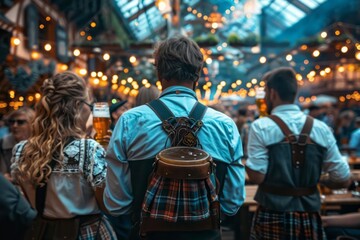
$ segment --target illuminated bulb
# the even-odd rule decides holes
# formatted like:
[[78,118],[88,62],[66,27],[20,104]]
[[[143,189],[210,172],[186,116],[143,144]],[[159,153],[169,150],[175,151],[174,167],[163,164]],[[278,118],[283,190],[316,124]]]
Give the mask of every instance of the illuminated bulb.
[[355,58],[358,60],[360,60],[360,51],[357,51],[355,54]]
[[251,81],[251,83],[255,85],[257,83],[257,79],[253,78]]
[[110,54],[109,53],[105,53],[104,55],[103,53],[103,58],[106,62],[107,61],[110,59]]
[[45,25],[44,27],[44,24],[40,24],[39,27],[40,29],[44,29]]
[[128,77],[127,80],[127,82],[132,83],[133,82],[133,78],[132,77]]
[[262,56],[261,58],[260,56],[259,62],[263,64],[264,63],[267,61],[266,57]]
[[324,69],[326,70],[325,71],[326,73],[330,73],[331,71],[332,70],[328,67]]
[[226,82],[225,81],[221,81],[220,84],[223,88],[226,84]]
[[93,82],[95,85],[98,85],[100,81],[99,80],[98,78],[95,78]]
[[40,54],[36,51],[35,50],[31,52],[31,58],[36,60],[40,58]]
[[92,40],[92,36],[87,36],[87,40],[90,41]]
[[322,32],[320,36],[323,38],[326,38],[327,36],[327,32],[323,31],[325,32]]
[[92,71],[91,73],[91,77],[96,77],[96,75],[97,75],[95,71]]
[[98,73],[97,71],[97,76],[100,77],[104,76],[103,75],[103,72],[99,71]]
[[338,36],[342,33],[338,30],[336,30],[335,33],[336,36]]
[[286,55],[286,59],[287,61],[291,61],[293,57],[291,56],[293,55],[290,54]]
[[211,58],[207,58],[206,61],[207,64],[211,64],[212,63],[212,59]]
[[40,99],[41,98],[41,94],[40,93],[36,93],[35,96],[36,99]]
[[45,19],[47,20],[45,21],[50,21],[51,19],[50,15],[49,17],[48,15]]
[[45,51],[51,51],[52,47],[48,42],[47,45],[46,43],[44,47]]
[[215,23],[211,23],[213,24],[211,25],[213,29],[217,29],[218,27],[218,23],[214,22]]
[[19,38],[15,37],[13,37],[12,40],[13,45],[18,46],[21,42]]
[[143,79],[142,82],[143,85],[145,85],[149,82],[148,81],[147,79]]
[[75,56],[79,56],[81,53],[79,49],[75,49],[73,52],[74,57]]
[[339,72],[344,72],[345,68],[342,66],[341,65],[338,69]]
[[87,70],[85,69],[80,69],[79,71],[80,75],[85,76],[87,74]]
[[312,55],[315,57],[318,57],[320,55],[320,51],[318,50],[314,50],[316,51],[313,51]]
[[137,59],[136,58],[135,56],[131,56],[129,59],[130,63],[135,63]]
[[341,49],[342,54],[343,53],[346,53],[348,51],[348,47],[347,46],[343,46]]
[[241,85],[242,81],[241,80],[237,80],[236,83],[237,85]]
[[309,60],[305,59],[304,62],[305,65],[309,64]]
[[85,31],[81,31],[80,34],[80,36],[85,36]]
[[96,22],[91,22],[90,26],[93,28],[97,27],[96,26]]

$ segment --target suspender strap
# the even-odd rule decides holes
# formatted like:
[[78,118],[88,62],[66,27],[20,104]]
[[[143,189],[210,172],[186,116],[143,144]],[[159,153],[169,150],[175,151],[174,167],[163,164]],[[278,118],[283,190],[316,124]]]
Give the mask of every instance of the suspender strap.
[[193,119],[197,121],[202,119],[205,114],[205,113],[207,109],[207,107],[199,102],[196,102],[189,115],[189,118]]
[[[157,114],[157,115],[161,121],[164,121],[169,119],[170,118],[175,118],[174,114],[171,111],[161,100],[157,99],[156,99],[146,104]],[[196,102],[191,111],[188,117],[197,121],[202,119],[207,109],[207,107],[199,102]]]
[[310,137],[309,139],[310,134],[313,124],[313,118],[308,116],[307,115],[306,121],[300,134],[298,140],[298,144],[300,145],[304,145],[310,141]]
[[293,133],[283,121],[283,120],[278,117],[279,116],[273,115],[272,115],[267,116],[271,119],[278,125],[285,136],[285,137],[288,141],[292,143],[298,141]]
[[161,100],[157,99],[154,100],[146,104],[147,105],[153,110],[162,122],[170,118],[175,118],[174,114],[171,111]]

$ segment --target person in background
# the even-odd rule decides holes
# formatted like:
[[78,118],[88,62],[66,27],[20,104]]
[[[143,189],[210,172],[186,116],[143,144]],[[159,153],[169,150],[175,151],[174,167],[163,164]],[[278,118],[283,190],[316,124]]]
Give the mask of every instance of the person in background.
[[355,118],[355,129],[352,133],[350,139],[348,148],[349,147],[351,149],[355,149],[355,153],[356,157],[360,157],[360,116],[359,116]]
[[[345,237],[342,239],[349,239],[347,240],[354,239],[360,239],[360,212],[355,212],[357,213],[351,213],[347,214],[337,215],[322,216],[322,221],[327,237],[328,240],[330,240],[341,239],[338,237]],[[347,237],[349,238],[344,238]]]
[[[167,134],[163,131],[161,122],[154,111],[148,105],[141,105],[126,112],[121,116],[110,141],[106,157],[109,166],[107,178],[107,183],[104,194],[104,200],[106,207],[111,214],[129,221],[131,220],[134,227],[139,223],[142,202],[145,194],[145,189],[141,190],[142,187],[147,185],[147,166],[151,165],[154,158],[166,145]],[[203,118],[203,125],[197,135],[201,143],[203,150],[209,153],[213,159],[218,159],[217,169],[223,166],[225,175],[222,190],[219,194],[220,207],[223,215],[235,215],[245,199],[245,172],[241,160],[243,154],[241,140],[234,121],[229,117],[211,108],[207,108]],[[159,98],[176,116],[188,116],[194,105],[198,100],[195,93],[196,84],[199,79],[203,63],[203,56],[198,46],[191,40],[185,37],[175,37],[166,40],[158,45],[154,54],[157,74],[163,88],[162,92]],[[164,232],[153,232],[147,235],[147,239],[221,239],[220,232],[216,230],[192,231],[180,231],[172,232],[164,229]],[[123,229],[123,239],[129,239],[130,230]],[[132,239],[139,239],[139,232],[135,231]],[[141,181],[133,176],[144,176]]]
[[18,188],[9,181],[0,173],[0,187],[1,191],[0,198],[0,235],[2,239],[23,239],[26,230],[30,225],[35,218],[37,214],[36,210],[33,209],[28,202],[20,192]]
[[147,103],[153,100],[158,98],[160,94],[160,92],[157,87],[156,87],[152,85],[148,88],[144,86],[139,89],[139,92],[137,96],[136,95],[135,103],[134,107],[142,105]]
[[7,135],[0,139],[0,169],[2,174],[9,179],[10,175],[10,168],[11,162],[10,162],[12,155],[12,150],[15,145],[20,141],[28,139],[31,133],[33,118],[34,120],[35,113],[33,109],[27,107],[23,107],[19,109],[9,113],[7,117],[7,121],[10,128],[10,134]]
[[295,72],[290,68],[279,68],[267,73],[264,77],[266,81],[265,96],[269,117],[260,118],[251,124],[248,142],[248,158],[246,164],[246,168],[250,181],[260,185],[254,198],[259,203],[259,207],[254,215],[250,239],[324,239],[325,235],[322,226],[319,212],[321,205],[320,197],[317,187],[322,172],[328,173],[329,178],[323,181],[324,185],[331,188],[346,188],[350,183],[350,172],[348,163],[343,160],[337,147],[335,139],[329,127],[321,121],[306,116],[294,102],[298,88]]
[[238,115],[235,121],[237,127],[240,135],[241,137],[243,148],[244,154],[243,158],[247,158],[247,150],[248,136],[249,130],[251,123],[252,122],[248,123],[247,110],[248,109],[243,108],[242,109],[238,109]]
[[3,114],[0,114],[0,138],[2,138],[9,133],[9,129],[7,125],[6,126],[6,122]]
[[107,169],[105,161],[105,149],[94,140],[86,138],[87,128],[86,123],[92,113],[85,81],[72,72],[64,72],[45,80],[41,89],[41,99],[36,107],[36,114],[33,124],[33,131],[28,140],[18,143],[14,148],[12,161],[11,172],[14,182],[20,185],[32,206],[37,209],[39,214],[26,235],[26,239],[116,239],[116,235],[106,217],[101,214],[103,207],[102,197]]
[[129,105],[127,100],[123,100],[111,105],[109,109],[111,122],[110,129],[112,130],[114,129],[117,122],[120,117],[123,113],[129,109]]

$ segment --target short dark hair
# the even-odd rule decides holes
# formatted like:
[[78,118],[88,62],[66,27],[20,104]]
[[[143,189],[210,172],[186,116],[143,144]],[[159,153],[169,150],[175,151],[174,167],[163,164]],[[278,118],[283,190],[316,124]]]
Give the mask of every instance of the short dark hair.
[[203,56],[198,45],[190,39],[182,36],[168,39],[160,43],[155,50],[154,54],[155,60],[155,64],[159,78],[167,80],[184,81],[190,81],[194,82],[198,80],[200,76],[200,72],[202,68],[203,64]]
[[270,72],[266,74],[266,79],[265,77],[266,85],[267,87],[273,89],[278,93],[281,100],[283,101],[294,102],[297,92],[298,86],[296,78],[296,75],[293,69],[288,67],[281,67],[276,69],[275,69]]

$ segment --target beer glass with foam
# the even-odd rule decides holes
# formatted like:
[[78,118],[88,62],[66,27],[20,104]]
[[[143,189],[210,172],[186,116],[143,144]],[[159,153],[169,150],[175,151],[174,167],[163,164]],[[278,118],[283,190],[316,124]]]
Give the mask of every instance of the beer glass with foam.
[[260,87],[256,89],[256,93],[255,97],[256,101],[256,104],[259,111],[259,116],[261,117],[268,116],[267,109],[265,98],[265,91],[263,87]]
[[109,135],[108,133],[109,128],[110,130],[110,116],[109,107],[107,102],[98,102],[94,104],[93,113],[93,126],[96,132],[95,136],[95,140],[101,144],[101,145],[105,146],[107,145],[107,141],[105,141],[104,136]]

